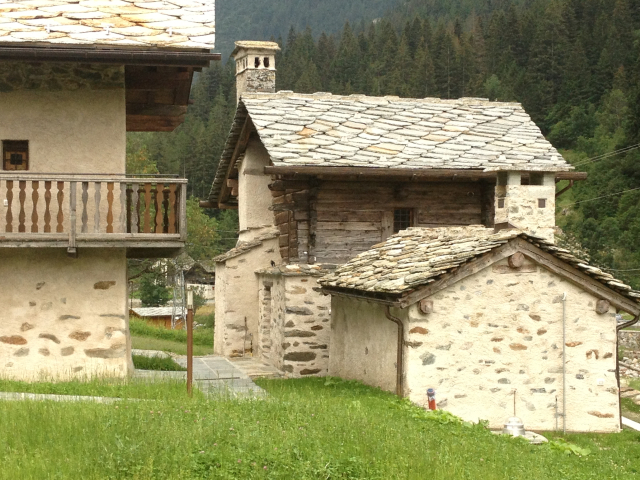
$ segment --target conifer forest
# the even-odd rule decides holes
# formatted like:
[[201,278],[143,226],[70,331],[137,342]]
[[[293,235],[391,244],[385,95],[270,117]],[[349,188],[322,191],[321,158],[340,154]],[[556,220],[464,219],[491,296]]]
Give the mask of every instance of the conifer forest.
[[[557,223],[577,247],[587,251],[593,263],[640,289],[640,0],[416,0],[400,1],[324,0],[320,2],[284,0],[218,0],[218,44],[224,58],[199,74],[192,90],[192,102],[185,123],[172,133],[129,134],[127,155],[155,165],[161,173],[180,173],[189,178],[189,195],[200,198],[207,197],[236,106],[234,67],[228,56],[235,40],[277,40],[283,48],[277,59],[277,89],[308,93],[320,91],[338,94],[396,95],[403,97],[484,97],[492,100],[520,102],[548,139],[578,171],[588,171],[588,180],[578,182],[558,199]],[[208,211],[222,227],[217,234],[221,242],[233,244],[233,212]]]

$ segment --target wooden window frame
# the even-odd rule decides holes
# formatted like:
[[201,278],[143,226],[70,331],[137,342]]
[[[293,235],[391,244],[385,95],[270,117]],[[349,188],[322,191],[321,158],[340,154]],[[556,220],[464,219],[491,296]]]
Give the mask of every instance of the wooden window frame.
[[[395,234],[402,230],[415,226],[415,212],[413,208],[394,208],[393,213],[393,233]],[[403,215],[408,214],[408,226],[402,228],[397,224],[401,222],[406,222],[406,219],[397,219],[397,214]]]
[[[29,140],[2,140],[2,171],[28,171],[29,169],[30,158],[29,153]],[[26,158],[24,160],[25,168],[11,168],[11,159],[7,157],[11,151],[18,151],[24,154]]]

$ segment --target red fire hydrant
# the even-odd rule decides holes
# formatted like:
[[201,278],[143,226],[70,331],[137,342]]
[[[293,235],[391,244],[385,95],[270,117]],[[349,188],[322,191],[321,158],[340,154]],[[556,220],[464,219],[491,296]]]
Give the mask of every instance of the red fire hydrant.
[[428,408],[431,410],[436,410],[436,402],[435,397],[436,393],[434,389],[430,387],[427,391],[428,401]]

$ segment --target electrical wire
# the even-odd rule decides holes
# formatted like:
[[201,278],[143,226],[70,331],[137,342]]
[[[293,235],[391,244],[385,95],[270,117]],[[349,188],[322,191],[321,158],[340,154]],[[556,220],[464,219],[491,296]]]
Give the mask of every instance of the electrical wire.
[[640,148],[640,143],[635,145],[634,145],[617,150],[596,156],[577,163],[572,165],[575,167],[589,163],[593,163],[598,161],[604,159],[634,150]]
[[619,195],[629,192],[634,191],[640,190],[640,186],[636,188],[630,189],[615,193],[601,196],[592,198],[590,199],[583,200],[569,204],[563,206],[563,207],[567,207],[582,203],[593,201],[601,199]]

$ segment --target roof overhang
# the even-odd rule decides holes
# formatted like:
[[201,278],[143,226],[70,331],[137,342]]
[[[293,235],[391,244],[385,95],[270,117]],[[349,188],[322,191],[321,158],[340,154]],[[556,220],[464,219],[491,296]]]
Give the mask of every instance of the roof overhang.
[[183,122],[188,106],[193,73],[209,66],[210,62],[221,58],[220,54],[210,52],[206,50],[181,50],[137,49],[82,47],[0,46],[0,61],[47,62],[72,62],[98,64],[125,65],[126,113],[127,131],[172,131]]
[[516,237],[505,244],[485,254],[475,258],[463,265],[440,276],[433,282],[402,293],[394,293],[376,292],[325,286],[321,289],[323,293],[333,295],[360,299],[401,308],[406,308],[486,268],[499,261],[519,252],[540,265],[595,296],[609,301],[617,310],[626,312],[635,316],[640,315],[640,304],[636,301],[593,278],[581,270],[522,238]]

